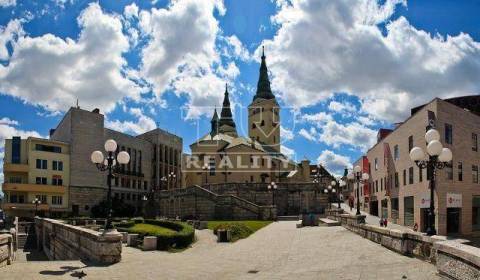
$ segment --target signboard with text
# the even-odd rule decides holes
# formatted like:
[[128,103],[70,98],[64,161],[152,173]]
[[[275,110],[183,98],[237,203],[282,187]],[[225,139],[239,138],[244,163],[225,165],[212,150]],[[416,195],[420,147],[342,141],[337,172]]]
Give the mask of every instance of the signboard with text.
[[423,194],[420,198],[420,206],[418,207],[423,208],[429,208],[430,206],[430,194]]
[[447,193],[447,198],[446,196],[447,202],[447,208],[461,208],[462,206],[462,194],[452,193]]

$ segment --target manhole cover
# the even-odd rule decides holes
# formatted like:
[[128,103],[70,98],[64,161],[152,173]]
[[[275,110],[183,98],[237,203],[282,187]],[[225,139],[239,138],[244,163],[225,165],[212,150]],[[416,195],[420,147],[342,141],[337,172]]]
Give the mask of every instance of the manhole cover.
[[258,270],[249,270],[248,273],[251,274],[255,274],[259,272]]

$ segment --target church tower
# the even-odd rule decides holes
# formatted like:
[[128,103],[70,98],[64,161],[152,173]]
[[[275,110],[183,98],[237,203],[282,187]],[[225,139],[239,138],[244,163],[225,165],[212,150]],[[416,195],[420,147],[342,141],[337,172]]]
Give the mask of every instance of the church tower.
[[260,70],[256,93],[251,104],[249,105],[248,110],[249,137],[259,142],[264,145],[269,146],[276,152],[280,152],[280,108],[271,90],[266,63],[264,50],[263,48],[262,53]]
[[233,118],[230,106],[229,95],[227,84],[225,88],[224,99],[220,116],[220,118],[218,121],[218,132],[221,133],[226,134],[233,137],[238,137],[238,134],[237,134],[235,122],[234,123]]

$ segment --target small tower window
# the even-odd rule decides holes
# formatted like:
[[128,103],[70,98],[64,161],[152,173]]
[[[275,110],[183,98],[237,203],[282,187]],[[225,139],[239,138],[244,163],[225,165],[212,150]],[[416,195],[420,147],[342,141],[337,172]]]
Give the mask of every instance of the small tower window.
[[252,129],[253,129],[257,128],[256,127],[255,123],[252,123],[252,127],[251,125]]
[[261,126],[264,126],[265,125],[265,121],[263,119],[261,122]]

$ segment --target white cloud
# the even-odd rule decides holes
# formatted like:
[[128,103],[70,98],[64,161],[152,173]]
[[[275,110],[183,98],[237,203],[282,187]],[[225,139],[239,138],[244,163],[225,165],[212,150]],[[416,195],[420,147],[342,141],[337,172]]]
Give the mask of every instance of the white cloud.
[[332,173],[336,176],[341,176],[344,172],[344,168],[351,168],[352,164],[351,165],[351,160],[349,157],[337,154],[334,152],[330,150],[324,150],[319,156],[317,159],[317,162],[323,165],[328,171]]
[[234,57],[244,61],[247,61],[251,59],[251,56],[249,52],[238,38],[236,35],[231,35],[233,36],[225,37],[225,40],[230,48],[232,49],[229,53],[228,49],[226,52],[228,55],[232,54]]
[[357,112],[357,109],[355,105],[349,102],[345,101],[341,103],[337,101],[331,101],[328,106],[329,110],[330,110],[336,113],[350,113]]
[[[192,0],[172,1],[167,8],[158,9],[153,8],[149,11],[141,11],[139,16],[142,33],[150,37],[150,41],[142,51],[142,62],[141,69],[142,75],[153,87],[153,91],[159,99],[168,88],[178,95],[186,95],[188,100],[186,106],[188,110],[186,118],[194,118],[201,114],[212,113],[206,108],[220,104],[223,96],[225,80],[217,75],[215,70],[221,62],[216,47],[216,41],[220,31],[218,22],[214,16],[215,10],[221,15],[225,15],[225,8],[221,0],[196,1]],[[232,75],[234,68],[230,68]]]
[[37,37],[21,36],[13,42],[13,53],[7,66],[0,65],[0,91],[36,105],[40,105],[50,111],[63,111],[75,104],[77,97],[80,101],[80,105],[89,109],[98,107],[107,112],[114,108],[116,102],[125,98],[139,99],[142,90],[136,83],[125,77],[127,62],[121,55],[129,49],[128,39],[122,32],[122,24],[119,16],[104,13],[98,3],[92,3],[81,13],[77,20],[81,30],[78,40],[68,38],[64,39],[48,34]]
[[11,119],[7,117],[2,117],[4,118],[0,119],[0,125],[13,125],[15,126],[19,124],[18,121],[12,120]]
[[309,131],[303,128],[300,129],[299,134],[308,140],[313,142],[314,141],[318,141],[319,137],[318,133],[314,127],[310,127]]
[[9,59],[9,55],[7,47],[8,42],[13,42],[18,36],[22,36],[24,33],[22,26],[22,21],[18,19],[14,19],[9,22],[6,27],[0,27],[0,60],[7,60]]
[[308,140],[314,142],[322,142],[337,149],[342,145],[350,146],[365,151],[373,145],[375,144],[377,131],[370,128],[365,122],[372,121],[368,118],[363,118],[358,122],[340,123],[329,114],[322,112],[314,114],[304,114],[300,119],[310,125],[308,129],[304,128],[300,129],[299,134]]
[[288,129],[281,125],[280,128],[280,134],[282,141],[286,141],[293,140],[294,138],[294,136],[293,131]]
[[131,4],[126,6],[125,6],[124,10],[124,14],[127,19],[135,18],[138,17],[139,10],[138,6],[134,3]]
[[280,152],[286,156],[290,159],[294,160],[295,158],[295,152],[294,150],[283,145],[281,145],[280,148]]
[[144,115],[143,111],[139,108],[130,108],[128,112],[131,115],[136,118],[136,121],[122,121],[116,120],[112,121],[108,120],[105,123],[106,127],[110,128],[114,130],[126,133],[141,134],[154,129],[157,127],[155,121],[151,118],[145,115]]
[[[270,69],[272,73],[272,86],[287,103],[300,107],[310,106],[323,100],[336,92],[344,92],[356,95],[363,101],[362,109],[378,119],[392,122],[403,120],[409,113],[411,107],[430,101],[434,96],[447,97],[476,93],[480,91],[478,80],[480,73],[480,44],[464,33],[454,36],[433,35],[414,27],[403,17],[393,18],[394,10],[400,4],[406,5],[406,1],[400,0],[361,0],[357,1],[341,0],[336,1],[322,0],[277,0],[278,12],[273,17],[273,21],[279,28],[273,39],[264,41]],[[378,24],[384,24],[386,31],[382,31]]]
[[15,6],[16,4],[16,0],[0,0],[0,7],[8,7]]

